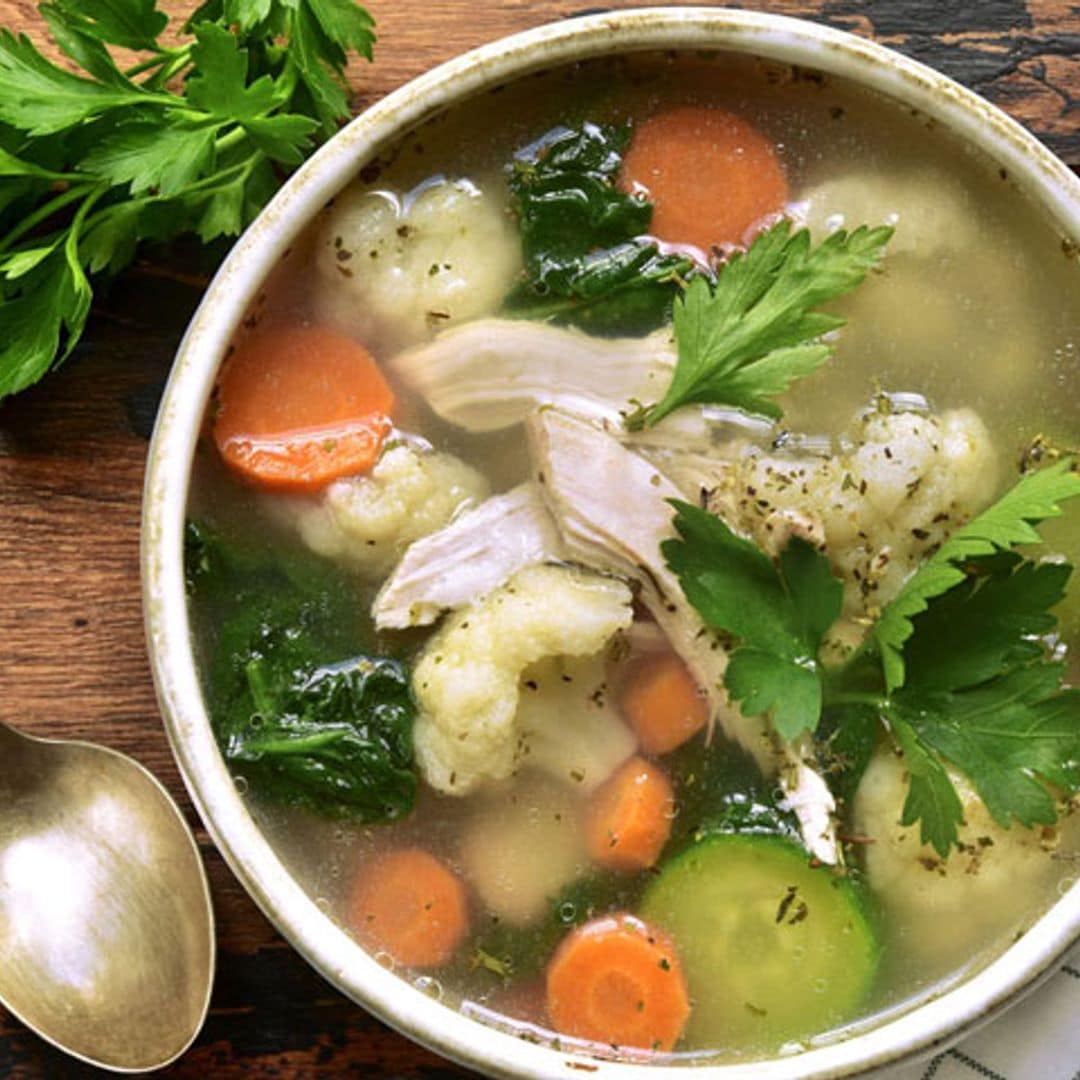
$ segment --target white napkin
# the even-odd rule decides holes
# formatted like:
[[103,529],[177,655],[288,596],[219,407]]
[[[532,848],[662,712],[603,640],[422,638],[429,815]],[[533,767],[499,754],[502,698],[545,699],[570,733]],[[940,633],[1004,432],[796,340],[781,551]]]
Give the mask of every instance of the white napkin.
[[898,1067],[881,1073],[882,1080],[954,1080],[1080,1080],[1080,948],[1076,948],[1047,983],[989,1025],[951,1049],[919,1065]]

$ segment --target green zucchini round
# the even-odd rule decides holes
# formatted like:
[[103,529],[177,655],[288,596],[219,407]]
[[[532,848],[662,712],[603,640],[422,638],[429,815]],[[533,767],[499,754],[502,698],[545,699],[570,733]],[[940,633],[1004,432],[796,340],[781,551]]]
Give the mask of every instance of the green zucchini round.
[[879,960],[880,946],[861,898],[851,882],[827,867],[813,867],[806,852],[790,840],[775,836],[727,834],[707,837],[670,862],[646,892],[640,907],[641,917],[666,929],[676,940],[693,1004],[685,1040],[694,1047],[738,1050],[746,1056],[773,1051],[785,1043],[815,1035],[853,1019],[872,987]]

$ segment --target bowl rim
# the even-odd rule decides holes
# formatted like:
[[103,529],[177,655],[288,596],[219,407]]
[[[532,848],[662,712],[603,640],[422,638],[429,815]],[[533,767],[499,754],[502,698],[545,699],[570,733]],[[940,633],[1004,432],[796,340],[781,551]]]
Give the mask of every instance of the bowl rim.
[[[566,63],[617,53],[679,48],[744,53],[852,79],[941,123],[1007,171],[1008,179],[1044,208],[1069,244],[1080,235],[1080,179],[1017,122],[947,77],[869,40],[791,17],[720,8],[632,8],[550,23],[471,50],[389,93],[343,129],[297,171],[232,248],[206,293],[179,346],[152,437],[145,476],[140,557],[147,647],[164,724],[185,785],[216,846],[254,900],[289,942],[333,985],[404,1035],[464,1065],[501,1077],[563,1076],[576,1069],[619,1080],[684,1075],[685,1065],[605,1060],[568,1048],[542,1047],[468,1017],[385,969],[327,915],[291,876],[253,820],[216,747],[204,706],[191,643],[183,571],[183,532],[191,464],[219,360],[266,275],[316,213],[363,165],[410,130],[453,104],[511,80]],[[1079,881],[1012,946],[986,967],[935,997],[870,1030],[786,1056],[748,1063],[694,1066],[703,1080],[792,1080],[860,1075],[903,1059],[927,1055],[986,1022],[1052,972],[1052,966],[1080,935]]]

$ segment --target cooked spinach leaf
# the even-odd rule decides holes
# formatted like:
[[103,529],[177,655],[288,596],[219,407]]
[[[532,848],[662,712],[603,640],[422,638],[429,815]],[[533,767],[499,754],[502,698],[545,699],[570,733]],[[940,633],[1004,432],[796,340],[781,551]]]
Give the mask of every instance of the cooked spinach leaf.
[[840,802],[849,805],[854,797],[881,733],[881,726],[878,711],[869,705],[857,704],[826,706],[814,737],[822,773],[830,789]]
[[676,791],[678,810],[664,854],[665,860],[705,836],[723,833],[783,835],[800,842],[799,824],[793,813],[783,808],[775,783],[767,780],[751,756],[739,746],[714,733],[710,740],[703,734],[685,744],[666,758],[665,763]]
[[519,220],[527,279],[508,297],[507,308],[512,314],[576,325],[595,333],[644,333],[666,322],[681,282],[694,272],[695,263],[685,256],[662,254],[655,242],[644,237],[652,217],[652,204],[641,196],[620,190],[615,183],[631,133],[629,125],[584,124],[580,128],[557,127],[518,153],[510,168],[509,182],[513,208]]
[[187,531],[186,570],[197,621],[206,632],[208,697],[215,734],[224,756],[261,794],[329,816],[382,822],[404,816],[414,804],[416,784],[411,740],[414,715],[407,665],[395,658],[359,655],[363,636],[356,612],[360,606],[334,570],[321,560],[298,553],[283,554],[227,541],[220,533],[193,522]]

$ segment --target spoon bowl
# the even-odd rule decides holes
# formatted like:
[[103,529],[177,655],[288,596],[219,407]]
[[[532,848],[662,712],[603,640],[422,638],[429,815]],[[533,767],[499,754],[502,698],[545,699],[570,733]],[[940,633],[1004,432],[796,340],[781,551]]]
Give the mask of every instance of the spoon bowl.
[[32,738],[0,724],[0,1002],[39,1035],[79,1059],[117,1071],[141,1071],[159,1067],[177,1058],[192,1042],[206,1016],[214,967],[213,918],[206,876],[194,840],[176,805],[158,781],[140,765],[120,753],[90,744]]

